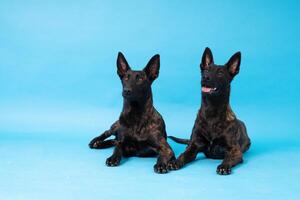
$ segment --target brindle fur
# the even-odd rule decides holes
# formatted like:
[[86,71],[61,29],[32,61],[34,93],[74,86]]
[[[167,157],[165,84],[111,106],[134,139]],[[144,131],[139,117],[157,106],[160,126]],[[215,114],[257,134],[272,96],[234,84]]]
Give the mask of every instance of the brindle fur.
[[239,52],[233,55],[227,63],[223,66],[216,66],[213,61],[213,56],[210,49],[206,48],[202,57],[201,69],[202,79],[201,83],[203,87],[217,88],[217,91],[207,92],[202,91],[202,101],[200,110],[198,112],[197,117],[192,132],[190,140],[186,140],[173,137],[169,137],[177,142],[188,144],[185,152],[180,155],[177,160],[169,164],[170,169],[176,170],[182,167],[186,164],[194,160],[199,152],[203,152],[206,157],[214,159],[223,159],[223,161],[217,168],[217,173],[222,175],[231,174],[231,168],[242,162],[243,160],[242,156],[244,152],[248,150],[250,146],[250,140],[247,134],[245,126],[243,122],[237,119],[231,108],[229,103],[230,89],[230,84],[235,75],[238,74],[240,65],[241,53]]
[[[158,77],[160,64],[160,60],[159,55],[153,56],[145,68],[141,71],[135,71],[131,69],[122,53],[118,54],[117,62],[118,74],[122,82],[123,90],[122,94],[124,99],[123,104],[123,109],[118,120],[111,127],[111,128],[92,140],[89,144],[90,148],[99,149],[115,146],[113,155],[106,160],[107,166],[119,166],[122,157],[138,156],[139,157],[147,157],[158,156],[157,163],[153,166],[156,173],[164,173],[168,172],[167,166],[170,161],[175,160],[174,154],[171,148],[167,142],[167,136],[165,128],[165,124],[163,118],[153,106],[152,93],[151,86],[154,80]],[[115,135],[115,139],[104,140],[113,135]]]

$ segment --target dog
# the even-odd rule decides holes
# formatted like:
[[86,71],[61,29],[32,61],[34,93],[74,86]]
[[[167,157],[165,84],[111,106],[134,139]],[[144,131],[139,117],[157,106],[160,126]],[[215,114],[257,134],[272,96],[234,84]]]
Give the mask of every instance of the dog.
[[223,159],[222,163],[217,168],[217,173],[221,175],[227,175],[231,173],[231,169],[238,164],[243,162],[243,153],[249,149],[251,143],[246,130],[245,124],[241,121],[237,119],[229,104],[230,90],[231,81],[239,73],[241,58],[241,53],[238,52],[233,55],[224,66],[214,64],[213,56],[211,50],[207,47],[203,53],[201,65],[200,64],[201,72],[202,98],[201,108],[198,112],[191,136],[190,140],[182,139],[170,136],[169,138],[173,139],[176,142],[188,145],[184,153],[183,153],[174,161],[169,163],[168,167],[172,170],[176,170],[183,167],[186,164],[194,160],[199,152],[203,152],[207,158],[218,159]]
[[[154,171],[158,173],[168,173],[168,163],[173,160],[175,160],[174,152],[173,151],[167,142],[167,137],[164,120],[158,111],[154,108],[152,94],[151,86],[154,81],[159,75],[160,61],[160,57],[158,54],[152,57],[144,69],[140,71],[131,70],[123,54],[119,52],[117,60],[117,72],[121,80],[123,88],[122,94],[123,98],[123,109],[118,120],[111,126],[111,128],[92,140],[89,144],[90,148],[95,149],[101,149],[115,146],[113,154],[106,161],[106,166],[119,166],[122,157],[129,157],[133,156],[142,157],[153,157],[158,155],[157,163],[154,166]],[[115,135],[115,139],[104,140],[113,135]]]

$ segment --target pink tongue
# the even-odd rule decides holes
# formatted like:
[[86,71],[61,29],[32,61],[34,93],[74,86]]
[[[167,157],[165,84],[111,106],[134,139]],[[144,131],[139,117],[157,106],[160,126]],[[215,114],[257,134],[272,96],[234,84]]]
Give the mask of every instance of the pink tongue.
[[213,88],[202,87],[202,92],[206,92],[206,93],[211,91],[212,89]]

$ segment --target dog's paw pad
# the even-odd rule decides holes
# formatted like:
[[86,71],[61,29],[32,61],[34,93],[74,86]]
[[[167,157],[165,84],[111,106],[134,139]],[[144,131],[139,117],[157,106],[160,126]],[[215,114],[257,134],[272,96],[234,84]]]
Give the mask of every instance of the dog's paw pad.
[[220,164],[217,168],[217,173],[220,175],[227,175],[231,174],[231,167],[230,166],[221,164],[221,166]]
[[106,161],[106,165],[110,167],[118,166],[120,163],[120,161],[121,159],[117,157],[113,156],[109,157]]
[[89,147],[92,149],[95,149],[99,147],[100,143],[99,141],[94,141],[93,143],[93,141],[89,143]]
[[182,167],[181,163],[177,160],[172,160],[174,161],[170,161],[168,164],[168,169],[171,170],[177,170],[181,168]]
[[166,164],[155,164],[154,166],[154,170],[156,173],[163,174],[168,172],[168,169]]
[[102,141],[98,139],[100,138],[97,137],[93,139],[92,139],[89,144],[89,147],[92,149],[97,149],[100,145]]

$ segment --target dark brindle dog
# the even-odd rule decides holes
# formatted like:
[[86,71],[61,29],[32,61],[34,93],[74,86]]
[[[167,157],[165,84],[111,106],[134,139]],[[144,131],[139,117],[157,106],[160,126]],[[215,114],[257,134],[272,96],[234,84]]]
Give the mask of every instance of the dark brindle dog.
[[[98,137],[94,138],[89,144],[90,148],[99,149],[115,146],[113,155],[106,160],[106,164],[109,166],[115,166],[119,165],[122,157],[128,157],[132,156],[147,157],[158,156],[157,164],[153,166],[156,173],[166,173],[168,170],[167,166],[170,161],[175,160],[174,154],[166,139],[167,136],[164,121],[161,115],[156,110],[153,105],[151,86],[153,82],[159,75],[160,60],[159,55],[154,55],[142,71],[135,71],[130,68],[122,53],[119,53],[117,60],[117,72],[122,82],[123,88],[122,94],[124,99],[123,108],[119,120],[114,123],[109,130],[106,131]],[[113,139],[104,140],[113,135],[117,138]]]
[[201,69],[202,77],[201,86],[202,84],[202,103],[195,122],[190,140],[186,140],[173,137],[169,137],[179,143],[189,144],[188,145],[185,152],[180,155],[176,161],[170,163],[168,167],[175,170],[180,168],[191,161],[195,160],[197,153],[204,152],[206,157],[216,159],[223,159],[223,162],[217,168],[217,173],[222,175],[231,174],[231,168],[243,161],[242,157],[243,153],[249,149],[250,145],[250,140],[246,132],[246,128],[243,122],[237,119],[231,108],[229,103],[230,89],[230,84],[234,77],[239,71],[241,56],[240,52],[235,53],[224,66],[219,66],[214,64],[212,52],[209,48],[206,48],[202,57]]

